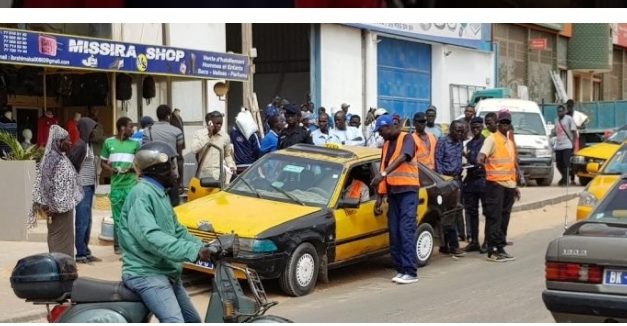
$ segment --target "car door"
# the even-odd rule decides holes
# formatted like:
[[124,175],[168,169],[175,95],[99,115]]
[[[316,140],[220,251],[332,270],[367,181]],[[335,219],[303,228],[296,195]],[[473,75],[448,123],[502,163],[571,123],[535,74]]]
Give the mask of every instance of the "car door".
[[[384,213],[378,217],[374,213],[375,195],[373,187],[370,187],[370,196],[369,200],[365,202],[361,202],[358,208],[346,208],[336,207],[334,212],[336,220],[336,262],[349,260],[360,256],[378,251],[387,248],[389,243],[387,221],[387,204],[384,204]],[[369,186],[379,162],[373,161],[361,162],[350,167],[342,181],[342,193],[340,196],[342,199],[344,191],[349,185],[351,173],[356,169],[363,171],[364,176],[363,181]]]

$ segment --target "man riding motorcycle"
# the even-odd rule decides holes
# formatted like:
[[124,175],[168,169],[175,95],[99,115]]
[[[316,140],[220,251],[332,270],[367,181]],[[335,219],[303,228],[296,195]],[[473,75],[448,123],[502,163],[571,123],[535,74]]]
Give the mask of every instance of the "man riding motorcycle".
[[182,263],[195,261],[199,258],[209,260],[209,252],[198,238],[194,237],[178,221],[169,200],[167,189],[176,185],[177,178],[174,160],[178,155],[168,144],[158,141],[144,144],[136,154],[134,162],[135,166],[141,173],[141,180],[131,191],[126,199],[120,216],[119,239],[123,253],[122,260],[122,280],[127,287],[137,293],[150,311],[162,322],[187,322],[200,323],[201,319],[184,288],[181,281]]

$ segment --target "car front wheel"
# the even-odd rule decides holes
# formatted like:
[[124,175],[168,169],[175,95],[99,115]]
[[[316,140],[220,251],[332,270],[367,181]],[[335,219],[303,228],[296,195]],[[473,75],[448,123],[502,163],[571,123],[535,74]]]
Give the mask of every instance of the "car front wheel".
[[284,292],[291,296],[302,296],[311,292],[315,286],[318,276],[320,265],[320,261],[315,247],[309,243],[301,243],[294,251],[290,257],[282,274],[279,281],[281,287]]
[[417,266],[420,267],[426,266],[429,262],[433,252],[434,244],[434,231],[431,225],[427,223],[424,223],[419,225],[417,229],[416,254],[417,252]]

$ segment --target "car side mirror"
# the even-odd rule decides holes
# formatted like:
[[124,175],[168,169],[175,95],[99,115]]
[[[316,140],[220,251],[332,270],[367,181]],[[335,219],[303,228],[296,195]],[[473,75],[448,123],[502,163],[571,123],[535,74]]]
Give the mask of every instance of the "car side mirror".
[[338,207],[341,208],[356,209],[360,207],[360,200],[358,199],[346,199],[342,198],[344,199],[340,199]]
[[598,172],[600,167],[599,163],[593,162],[586,164],[586,168],[587,172],[592,173],[596,173]]
[[213,179],[215,178],[210,177],[207,177],[200,179],[200,185],[204,188],[221,188],[221,182],[218,180]]

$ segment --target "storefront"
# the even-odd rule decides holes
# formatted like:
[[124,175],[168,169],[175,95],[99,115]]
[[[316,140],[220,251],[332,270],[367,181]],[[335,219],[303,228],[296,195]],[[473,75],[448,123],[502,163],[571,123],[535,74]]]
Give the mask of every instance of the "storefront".
[[495,64],[491,43],[491,24],[354,24],[338,25],[324,24],[320,26],[319,66],[319,78],[314,78],[318,83],[313,88],[321,103],[336,106],[343,102],[350,103],[352,113],[364,115],[369,107],[383,107],[407,119],[416,112],[425,110],[430,104],[438,107],[438,121],[448,122],[460,113],[474,90],[487,87],[493,87],[495,79]]
[[[22,131],[27,128],[32,130],[34,144],[40,131],[36,123],[46,111],[52,112],[59,124],[63,126],[78,113],[87,116],[99,110],[98,118],[108,135],[113,134],[115,120],[121,115],[130,116],[135,122],[143,114],[154,116],[154,112],[141,109],[141,103],[158,97],[159,101],[151,105],[155,107],[159,104],[179,105],[184,102],[181,98],[202,97],[200,92],[208,93],[206,82],[196,97],[194,86],[175,93],[176,87],[202,80],[220,80],[247,81],[249,74],[249,57],[236,54],[186,49],[172,46],[150,45],[26,30],[0,28],[0,104],[16,118],[17,134],[23,142]],[[194,120],[202,121],[202,114],[194,114]],[[129,115],[129,106],[134,112]]]

